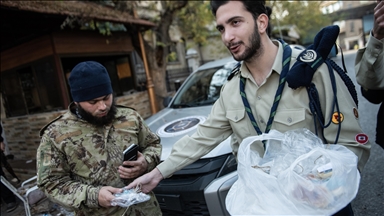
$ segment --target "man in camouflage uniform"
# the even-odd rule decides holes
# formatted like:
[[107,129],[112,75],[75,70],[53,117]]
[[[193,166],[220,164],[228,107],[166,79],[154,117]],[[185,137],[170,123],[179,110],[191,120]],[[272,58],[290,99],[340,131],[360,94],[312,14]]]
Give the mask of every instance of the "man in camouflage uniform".
[[[38,187],[54,202],[75,212],[76,215],[161,215],[160,207],[153,193],[147,193],[152,197],[149,201],[130,206],[129,209],[111,205],[111,200],[115,198],[114,194],[122,192],[122,188],[139,176],[150,171],[159,164],[162,147],[158,136],[151,132],[140,115],[134,109],[115,105],[112,93],[111,82],[107,71],[104,66],[96,62],[88,61],[76,65],[70,74],[69,83],[74,102],[69,105],[69,110],[46,126],[41,131],[41,142],[37,152],[37,177]],[[123,150],[133,144],[139,144],[139,150],[137,161],[123,161]]]

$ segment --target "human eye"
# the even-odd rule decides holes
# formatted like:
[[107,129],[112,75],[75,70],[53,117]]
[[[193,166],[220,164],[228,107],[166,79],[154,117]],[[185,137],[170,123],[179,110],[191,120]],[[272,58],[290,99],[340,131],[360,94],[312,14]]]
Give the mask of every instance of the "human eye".
[[219,32],[223,33],[224,31],[224,27],[222,26],[217,26],[216,28]]
[[240,24],[240,20],[238,20],[236,19],[232,21],[232,25],[236,26]]
[[109,100],[109,99],[111,95],[108,95],[103,98],[104,101]]

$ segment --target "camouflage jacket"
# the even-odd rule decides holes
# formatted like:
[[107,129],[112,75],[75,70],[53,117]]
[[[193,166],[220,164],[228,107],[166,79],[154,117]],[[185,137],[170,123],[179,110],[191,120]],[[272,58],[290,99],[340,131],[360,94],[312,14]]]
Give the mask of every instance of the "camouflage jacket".
[[116,207],[104,208],[98,205],[98,194],[101,186],[109,186],[121,188],[129,184],[134,179],[120,179],[117,169],[123,160],[123,150],[133,143],[139,144],[139,151],[144,155],[148,165],[148,172],[155,168],[160,161],[160,156],[162,148],[159,137],[149,129],[140,115],[132,109],[125,107],[118,106],[115,120],[109,125],[102,127],[97,127],[77,117],[70,109],[64,114],[53,121],[43,128],[40,133],[41,137],[40,145],[37,151],[37,179],[38,185],[52,201],[75,212],[75,215],[162,215],[154,194],[150,192],[151,200],[127,208]]

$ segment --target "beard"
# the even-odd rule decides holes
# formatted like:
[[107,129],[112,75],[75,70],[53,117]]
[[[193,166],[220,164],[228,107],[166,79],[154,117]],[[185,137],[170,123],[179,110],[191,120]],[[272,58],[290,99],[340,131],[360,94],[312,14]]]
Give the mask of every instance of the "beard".
[[100,117],[96,117],[94,116],[90,113],[82,108],[80,104],[77,105],[77,111],[78,115],[80,115],[82,119],[98,127],[106,125],[112,123],[112,122],[115,118],[116,112],[117,114],[117,109],[115,103],[115,101],[113,100],[109,111],[108,111],[107,115]]
[[234,56],[236,55],[232,54],[233,58],[238,61],[246,61],[246,62],[256,58],[261,55],[261,54],[263,50],[261,44],[261,40],[260,35],[257,30],[258,28],[257,24],[255,24],[255,29],[254,33],[250,36],[248,40],[249,40],[250,44],[249,46],[246,46],[243,41],[238,42],[234,44],[228,44],[228,48],[234,45],[241,44],[243,44],[245,47],[245,51],[241,54],[238,56]]

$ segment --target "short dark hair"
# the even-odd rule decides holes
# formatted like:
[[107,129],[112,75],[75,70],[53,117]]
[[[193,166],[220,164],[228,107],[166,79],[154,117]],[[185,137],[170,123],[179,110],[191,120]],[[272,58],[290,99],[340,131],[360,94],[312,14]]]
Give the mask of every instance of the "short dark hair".
[[[265,14],[269,15],[269,14],[265,6],[265,1],[244,0],[245,1],[241,1],[243,4],[246,10],[250,12],[254,18],[256,20],[260,14],[264,13]],[[219,7],[223,5],[228,3],[230,1],[220,1],[210,0],[211,10],[214,16],[216,16],[216,13]]]

